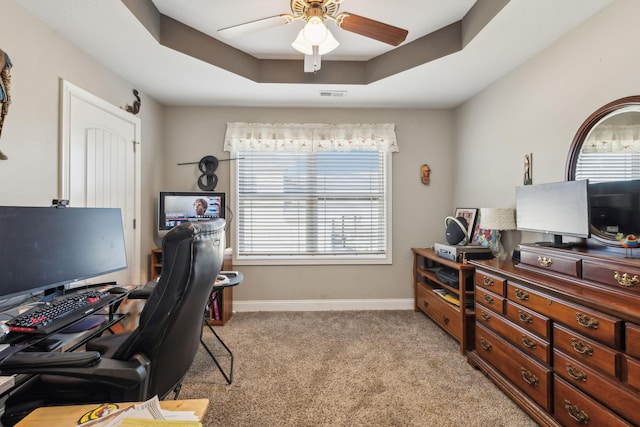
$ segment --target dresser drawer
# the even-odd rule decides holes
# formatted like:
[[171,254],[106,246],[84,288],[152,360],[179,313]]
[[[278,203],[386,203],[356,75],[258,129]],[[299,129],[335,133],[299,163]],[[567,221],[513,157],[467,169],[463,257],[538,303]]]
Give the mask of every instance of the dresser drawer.
[[622,377],[623,381],[638,390],[640,390],[640,361],[632,358],[626,355],[623,355],[622,360]]
[[627,322],[625,325],[625,352],[630,355],[636,358],[640,359],[640,326]]
[[481,304],[486,307],[498,313],[504,314],[505,298],[481,288],[475,288],[475,302]]
[[640,270],[623,265],[618,265],[611,262],[600,262],[588,260],[583,260],[583,279],[605,285],[612,288],[619,289],[625,289],[634,292],[640,293]]
[[559,349],[573,358],[612,376],[617,376],[620,353],[612,349],[556,324],[554,324],[553,338],[554,348]]
[[485,328],[481,324],[477,324],[476,333],[475,348],[480,356],[496,368],[510,381],[524,392],[539,405],[547,411],[551,411],[551,370],[545,366],[533,360],[492,332]]
[[551,272],[564,274],[573,277],[581,277],[581,259],[572,257],[546,253],[539,253],[526,249],[521,249],[521,263],[532,266],[541,271],[551,271]]
[[620,426],[630,426],[632,425],[616,415],[606,407],[600,404],[556,376],[554,380],[554,417],[564,426],[605,426],[609,427]]
[[485,288],[498,295],[505,296],[506,286],[506,279],[487,273],[480,271],[476,271],[474,281],[475,286]]
[[419,285],[417,288],[417,303],[419,308],[438,324],[458,340],[462,340],[462,321],[460,312],[458,308],[445,301],[430,289]]
[[594,398],[619,414],[625,414],[625,417],[634,423],[640,425],[640,411],[635,410],[640,406],[640,395],[629,388],[621,385],[619,380],[606,376],[575,360],[569,356],[557,350],[554,350],[554,372],[568,382]]
[[535,290],[514,283],[508,282],[508,299],[565,325],[591,338],[617,349],[621,349],[622,322],[621,320],[588,308],[562,301]]
[[548,341],[551,336],[551,320],[547,317],[525,308],[510,301],[507,301],[506,308],[506,317],[515,324],[533,333],[534,333]]
[[546,364],[550,364],[551,358],[551,347],[547,341],[545,341],[508,321],[502,317],[480,306],[476,306],[476,322],[485,326],[496,332],[509,340],[512,344],[516,346],[526,353],[536,357]]

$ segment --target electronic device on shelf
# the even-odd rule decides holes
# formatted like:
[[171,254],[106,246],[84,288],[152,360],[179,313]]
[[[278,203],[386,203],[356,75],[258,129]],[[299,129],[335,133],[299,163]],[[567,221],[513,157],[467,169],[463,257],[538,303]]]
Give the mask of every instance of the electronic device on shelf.
[[590,226],[589,189],[588,180],[577,180],[516,187],[516,222],[518,230],[548,234],[553,235],[553,242],[539,242],[538,244],[548,246],[563,247],[571,245],[562,243],[562,236],[568,236],[582,238],[590,238]]
[[84,317],[89,315],[108,304],[111,301],[117,297],[112,294],[93,290],[75,293],[54,299],[50,302],[40,304],[21,314],[15,317],[6,323],[11,332],[17,332],[27,334],[50,334]]
[[462,257],[462,253],[464,253],[467,260],[475,259],[492,259],[492,254],[489,247],[477,245],[453,245],[445,243],[435,243],[434,250],[437,256],[453,261],[460,262]]
[[[193,222],[210,220],[214,218],[225,218],[226,208],[226,193],[216,192],[160,192],[158,199],[158,207],[157,230],[158,236],[164,236],[170,229],[179,224],[186,222]],[[202,206],[201,210],[196,210],[198,203]]]
[[[446,284],[454,288],[459,288],[459,271],[452,268],[447,267],[443,267],[435,273],[437,279]],[[466,279],[465,288],[468,291],[473,291],[473,275],[469,275]]]

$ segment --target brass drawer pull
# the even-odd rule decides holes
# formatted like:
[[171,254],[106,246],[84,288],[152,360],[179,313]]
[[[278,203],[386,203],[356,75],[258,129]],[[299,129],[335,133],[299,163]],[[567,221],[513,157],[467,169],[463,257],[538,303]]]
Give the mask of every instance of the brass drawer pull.
[[524,323],[532,323],[533,319],[533,317],[521,311],[519,311],[518,314],[519,319]]
[[628,273],[624,273],[621,276],[619,272],[615,271],[614,278],[620,285],[627,287],[632,287],[639,283],[640,282],[640,278],[636,275],[635,274],[632,278]]
[[483,338],[481,338],[480,341],[481,346],[487,351],[491,351],[492,349],[492,345]]
[[599,324],[598,320],[590,317],[588,315],[577,312],[576,315],[576,319],[578,323],[582,326],[586,328],[595,329],[597,329]]
[[483,297],[484,301],[489,304],[493,304],[494,300],[493,298],[488,295],[485,294]]
[[537,345],[535,341],[526,336],[522,336],[522,338],[521,339],[524,346],[530,349],[535,349]]
[[593,349],[589,346],[580,341],[574,338],[571,339],[571,344],[574,350],[578,353],[589,356],[592,356],[593,352]]
[[539,382],[539,379],[531,372],[522,367],[521,370],[522,377],[524,381],[530,385],[535,386],[537,386]]
[[424,308],[428,308],[429,304],[428,301],[424,300],[423,299],[423,304]]
[[448,325],[450,319],[447,316],[443,316],[443,321],[445,325]]
[[587,375],[583,372],[574,367],[569,364],[566,364],[566,370],[570,377],[577,381],[587,382]]
[[527,301],[529,297],[529,295],[528,293],[518,289],[515,290],[515,295],[518,299],[523,301]]
[[485,276],[484,278],[483,276],[483,284],[486,286],[493,286],[494,284],[494,280],[490,278]]
[[583,424],[588,424],[589,420],[589,416],[585,412],[581,410],[575,405],[571,404],[571,402],[565,399],[564,401],[565,405],[565,409],[566,409],[569,416],[577,422]]
[[481,318],[485,321],[489,321],[491,318],[491,316],[484,312],[481,313]]
[[549,267],[553,262],[554,261],[550,258],[539,256],[538,259],[539,264],[543,267]]

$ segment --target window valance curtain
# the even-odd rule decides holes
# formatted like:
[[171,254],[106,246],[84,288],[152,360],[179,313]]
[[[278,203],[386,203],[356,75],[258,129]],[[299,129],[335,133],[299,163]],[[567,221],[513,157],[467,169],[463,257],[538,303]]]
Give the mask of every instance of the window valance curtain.
[[374,124],[331,124],[309,123],[300,124],[294,123],[277,123],[273,124],[232,122],[227,124],[227,129],[224,142],[224,151],[235,152],[261,151],[265,152],[309,152],[332,151],[368,151],[395,152],[399,151],[395,133],[395,125],[390,123]]

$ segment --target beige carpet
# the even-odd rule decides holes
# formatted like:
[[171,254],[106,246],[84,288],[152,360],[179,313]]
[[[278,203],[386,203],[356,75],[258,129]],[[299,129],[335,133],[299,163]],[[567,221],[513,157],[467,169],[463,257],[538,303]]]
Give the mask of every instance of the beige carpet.
[[[224,326],[215,329],[235,354],[234,376],[232,385],[226,384],[208,356],[201,348],[183,386],[180,398],[210,398],[210,407],[204,422],[205,426],[519,426],[536,426],[534,422],[484,376],[470,366],[459,352],[458,343],[422,314],[409,311],[337,311],[333,312],[276,312],[238,313]],[[205,341],[213,348],[214,342],[211,333],[205,327]],[[222,358],[223,366],[229,359]]]

